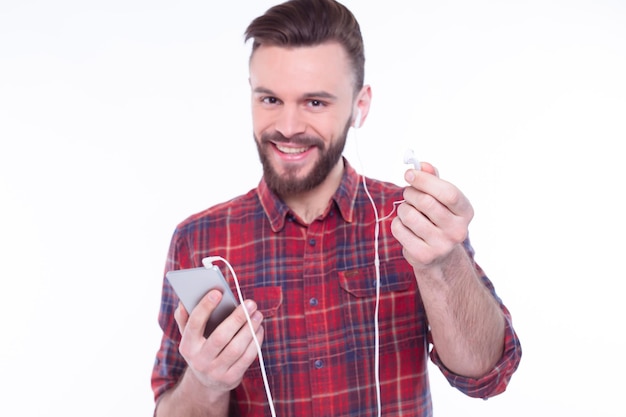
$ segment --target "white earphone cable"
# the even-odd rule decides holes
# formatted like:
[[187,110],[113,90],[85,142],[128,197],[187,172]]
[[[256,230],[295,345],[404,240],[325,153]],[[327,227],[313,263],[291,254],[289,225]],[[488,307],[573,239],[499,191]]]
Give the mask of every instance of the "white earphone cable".
[[[375,218],[374,233],[374,258],[376,290],[376,296],[374,318],[374,335],[375,339],[374,352],[374,371],[376,392],[377,408],[377,416],[381,417],[382,413],[381,384],[380,383],[380,364],[379,353],[380,349],[379,336],[379,316],[380,294],[380,287],[381,283],[380,270],[379,244],[378,244],[380,229],[380,222],[378,210],[374,201],[368,189],[365,176],[361,174],[362,184],[365,192],[370,202],[373,209]],[[361,172],[364,172],[358,148],[355,136],[355,150],[357,159],[361,168]]]
[[276,417],[276,415],[271,392],[268,381],[260,343],[257,337],[248,311],[244,303],[244,299],[241,290],[238,279],[234,270],[230,263],[224,258],[220,256],[212,256],[207,259],[211,262],[215,260],[220,260],[226,264],[232,274],[240,304],[242,304],[244,313],[252,335],[254,343],[255,343],[259,360],[260,370],[261,371],[265,389],[272,417]]
[[362,184],[373,208],[375,217],[374,246],[374,260],[376,279],[376,297],[374,319],[375,347],[374,362],[374,367],[377,402],[377,416],[381,417],[382,411],[381,391],[380,382],[379,343],[379,315],[380,293],[380,264],[378,242],[380,226],[377,207],[367,187],[365,178],[362,174]]
[[[377,416],[381,417],[382,413],[382,402],[380,378],[380,347],[379,324],[379,313],[380,299],[381,281],[380,266],[379,245],[380,223],[393,215],[397,206],[405,201],[403,200],[393,202],[393,210],[383,218],[379,218],[378,209],[368,189],[365,176],[361,174],[362,184],[365,192],[370,202],[373,209],[375,218],[374,239],[374,258],[376,285],[376,296],[374,318],[374,331],[375,335],[374,358],[374,367],[377,402]],[[356,156],[360,165],[361,172],[364,172],[362,162],[359,153],[357,144],[355,143]],[[418,163],[411,152],[411,157],[410,162],[414,163],[415,168],[418,169]],[[405,155],[405,164],[408,158]]]

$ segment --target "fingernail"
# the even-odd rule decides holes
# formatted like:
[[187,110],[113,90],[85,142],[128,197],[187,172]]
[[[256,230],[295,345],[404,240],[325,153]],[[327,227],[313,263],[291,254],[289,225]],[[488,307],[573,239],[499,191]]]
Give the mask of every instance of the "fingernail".
[[411,182],[415,179],[415,175],[413,171],[414,170],[408,170],[405,175],[405,177],[406,181]]

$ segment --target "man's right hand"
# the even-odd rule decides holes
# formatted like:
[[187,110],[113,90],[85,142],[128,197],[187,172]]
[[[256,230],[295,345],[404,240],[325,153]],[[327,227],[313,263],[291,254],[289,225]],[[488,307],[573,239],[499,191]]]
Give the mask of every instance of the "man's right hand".
[[[219,290],[213,290],[206,294],[190,315],[180,303],[175,313],[175,318],[182,336],[179,348],[181,354],[187,362],[189,369],[201,384],[209,390],[216,394],[220,392],[229,392],[240,384],[244,374],[257,356],[257,350],[242,305],[238,306],[232,314],[227,318],[206,338],[203,334],[208,318],[220,302],[222,295]],[[261,325],[263,317],[255,302],[251,300],[245,300],[245,304],[252,321],[258,341],[262,343],[264,331]]]
[[[242,305],[238,306],[208,337],[204,337],[204,331],[208,319],[221,300],[222,294],[217,290],[211,290],[200,302],[189,315],[180,302],[174,314],[175,319],[182,335],[179,350],[186,361],[188,367],[178,384],[163,395],[157,405],[156,416],[226,416],[228,411],[230,392],[240,384],[245,372],[257,357],[257,349]],[[244,303],[248,310],[258,342],[263,343],[264,330],[261,324],[263,317],[254,301],[247,299]]]

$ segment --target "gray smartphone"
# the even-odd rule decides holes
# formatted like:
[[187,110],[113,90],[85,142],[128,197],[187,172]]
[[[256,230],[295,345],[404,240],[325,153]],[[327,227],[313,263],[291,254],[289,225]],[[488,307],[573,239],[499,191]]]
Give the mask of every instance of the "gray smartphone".
[[238,303],[222,273],[218,267],[214,266],[168,271],[166,277],[189,314],[190,314],[204,296],[212,289],[217,289],[221,291],[223,296],[219,304],[209,317],[204,334],[206,338],[225,318],[229,316],[236,307]]

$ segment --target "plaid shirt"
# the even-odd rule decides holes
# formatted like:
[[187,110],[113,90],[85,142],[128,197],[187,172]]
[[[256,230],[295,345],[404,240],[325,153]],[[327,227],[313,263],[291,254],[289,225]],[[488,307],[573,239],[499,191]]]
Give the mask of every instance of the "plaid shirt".
[[[376,290],[374,259],[374,213],[359,176],[345,160],[346,169],[341,184],[323,215],[308,225],[299,220],[282,201],[273,194],[262,180],[257,188],[242,196],[189,217],[177,227],[171,243],[166,270],[198,267],[205,256],[221,256],[228,260],[237,274],[244,297],[254,299],[263,313],[265,334],[262,350],[277,416],[376,416],[377,402],[374,363],[375,342],[374,329]],[[430,336],[427,320],[412,268],[403,258],[401,246],[390,233],[390,219],[382,221],[379,240],[381,281],[379,319],[381,397],[383,416],[432,416],[432,411],[427,372]],[[176,384],[187,365],[178,352],[180,335],[173,317],[178,300],[168,282],[164,280],[159,323],[163,330],[162,342],[156,357],[152,378],[155,400]],[[429,354],[453,386],[470,396],[486,398],[503,392],[520,359],[521,350],[506,308],[501,305],[507,319],[504,355],[492,372],[480,379],[463,378],[446,370],[433,349]],[[270,412],[257,359],[247,371],[240,386],[232,392],[231,415],[269,416]],[[393,203],[402,200],[402,187],[369,179],[367,185],[382,219],[394,210]],[[490,281],[476,265],[486,285],[497,299]],[[223,272],[235,291],[229,271],[224,267]],[[473,258],[472,248],[466,242],[466,248]]]

